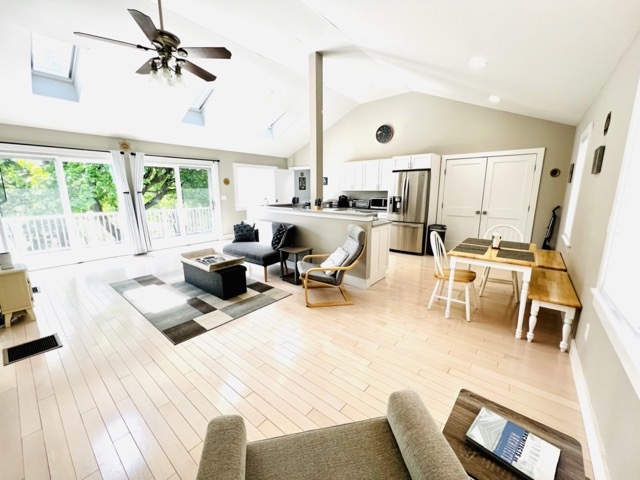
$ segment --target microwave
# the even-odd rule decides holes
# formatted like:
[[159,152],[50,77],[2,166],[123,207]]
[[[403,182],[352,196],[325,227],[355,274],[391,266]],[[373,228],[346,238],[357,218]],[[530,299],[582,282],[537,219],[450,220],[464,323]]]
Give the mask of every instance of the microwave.
[[371,209],[380,210],[387,210],[388,203],[388,199],[386,197],[384,198],[374,198],[370,199],[370,207]]

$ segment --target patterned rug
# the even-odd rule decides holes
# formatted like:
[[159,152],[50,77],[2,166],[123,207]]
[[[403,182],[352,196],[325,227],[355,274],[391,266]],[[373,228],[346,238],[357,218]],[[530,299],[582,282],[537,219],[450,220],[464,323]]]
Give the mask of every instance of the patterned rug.
[[247,292],[238,296],[223,300],[185,282],[183,272],[173,272],[168,274],[143,276],[111,284],[111,286],[144,316],[152,324],[176,345],[212,329],[222,325],[284,298],[292,294],[266,284],[247,278]]

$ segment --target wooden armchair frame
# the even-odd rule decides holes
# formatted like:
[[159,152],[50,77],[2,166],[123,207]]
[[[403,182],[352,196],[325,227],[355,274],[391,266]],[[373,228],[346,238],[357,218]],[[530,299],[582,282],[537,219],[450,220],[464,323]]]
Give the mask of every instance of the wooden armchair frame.
[[[358,256],[349,266],[343,267],[323,267],[319,266],[310,269],[301,276],[305,293],[305,302],[307,307],[316,307],[335,306],[352,305],[353,303],[343,284],[345,275],[341,279],[340,283],[336,285],[322,282],[308,278],[309,273],[324,271],[328,270],[337,272],[342,271],[346,272],[352,270],[357,264],[366,250],[366,238],[365,238],[362,249]],[[309,301],[308,291],[312,288],[327,288],[329,287],[338,288],[342,295],[344,301],[335,301],[319,302],[313,303]],[[305,256],[301,261],[306,261],[319,258],[327,258],[332,254],[314,254]]]

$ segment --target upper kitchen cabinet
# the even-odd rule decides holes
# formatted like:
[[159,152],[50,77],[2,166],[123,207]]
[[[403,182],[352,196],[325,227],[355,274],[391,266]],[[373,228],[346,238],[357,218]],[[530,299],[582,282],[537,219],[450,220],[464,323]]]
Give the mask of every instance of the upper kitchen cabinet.
[[342,168],[341,189],[344,191],[358,191],[363,189],[363,167],[362,162],[356,161],[358,162],[347,162],[343,164]]
[[430,169],[436,162],[440,160],[440,155],[430,153],[425,154],[420,154],[397,156],[393,157],[394,167],[395,170],[417,169]]
[[393,164],[391,159],[384,159],[380,160],[372,160],[347,162],[343,164],[343,173],[341,186],[342,190],[349,191],[387,191],[391,180],[391,172],[393,169]]

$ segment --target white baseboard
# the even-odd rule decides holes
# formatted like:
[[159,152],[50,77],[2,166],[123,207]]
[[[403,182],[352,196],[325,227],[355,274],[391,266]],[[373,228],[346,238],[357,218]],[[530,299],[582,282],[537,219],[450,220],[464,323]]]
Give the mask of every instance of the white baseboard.
[[572,340],[569,352],[571,366],[584,424],[587,440],[587,446],[590,454],[595,480],[610,480],[610,475],[604,459],[604,455],[601,449],[601,444],[599,430],[593,414],[593,408],[590,399],[580,360],[577,351],[575,340]]

